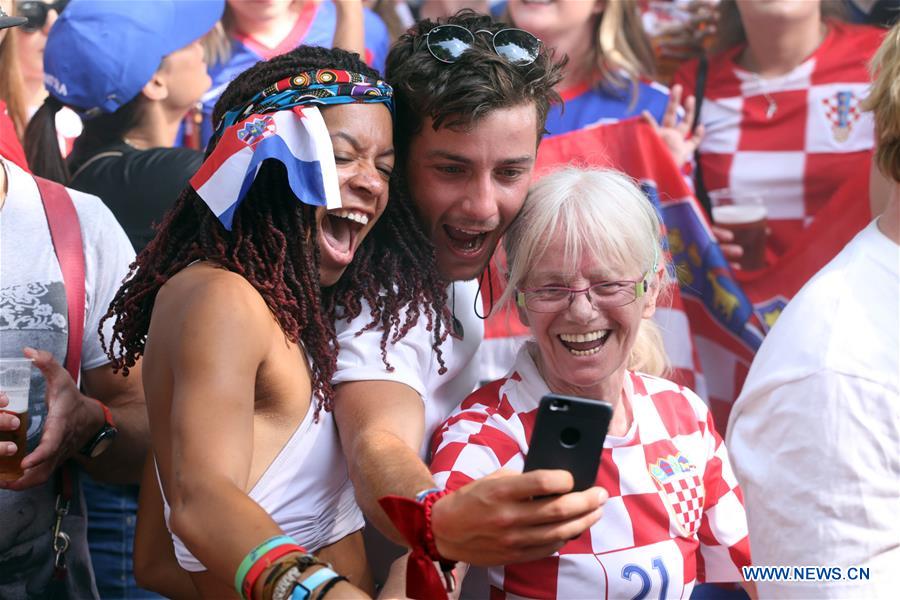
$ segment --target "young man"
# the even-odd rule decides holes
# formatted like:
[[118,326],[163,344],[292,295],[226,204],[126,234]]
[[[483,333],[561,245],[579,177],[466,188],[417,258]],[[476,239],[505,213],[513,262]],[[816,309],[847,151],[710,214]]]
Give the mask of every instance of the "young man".
[[[372,524],[395,541],[404,540],[379,506],[378,499],[392,494],[412,498],[435,486],[424,460],[431,432],[477,385],[477,370],[470,362],[483,336],[483,325],[476,317],[479,294],[477,279],[487,266],[501,236],[519,212],[527,192],[549,105],[558,98],[552,87],[560,80],[560,67],[535,37],[473,13],[460,13],[439,26],[427,19],[401,38],[388,56],[386,76],[395,84],[398,111],[397,147],[403,187],[419,215],[421,226],[434,244],[438,270],[449,282],[447,304],[453,314],[453,332],[434,353],[435,332],[423,314],[403,340],[379,350],[381,331],[373,330],[358,334],[368,322],[365,310],[358,320],[340,324],[335,412],[358,501]],[[471,483],[434,502],[431,522],[436,548],[442,557],[479,566],[523,561],[549,555],[598,520],[606,494],[598,488],[571,494],[572,477],[564,471],[540,471],[526,474],[499,473]],[[375,358],[386,351],[389,369]],[[551,499],[531,500],[546,495],[558,495]]]

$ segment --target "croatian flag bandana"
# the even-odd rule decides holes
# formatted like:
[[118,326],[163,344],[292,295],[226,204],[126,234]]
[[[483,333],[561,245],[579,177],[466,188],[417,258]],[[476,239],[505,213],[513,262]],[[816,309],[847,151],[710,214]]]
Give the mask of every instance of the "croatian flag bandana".
[[231,231],[234,213],[246,195],[264,159],[275,159],[285,165],[290,188],[298,200],[307,205],[324,206],[329,210],[341,207],[340,191],[330,136],[319,110],[314,105],[264,114],[252,114],[247,118],[227,128],[213,151],[190,181],[191,185],[219,219],[227,230]]
[[298,200],[306,205],[323,206],[330,210],[341,207],[340,191],[330,136],[318,107],[355,103],[383,103],[393,114],[393,89],[383,81],[347,71],[334,69],[321,69],[299,73],[283,79],[267,87],[244,104],[226,112],[218,126],[214,138],[219,141],[189,183],[227,229],[231,231],[235,212],[250,188],[263,161],[274,158],[285,165],[291,190]]

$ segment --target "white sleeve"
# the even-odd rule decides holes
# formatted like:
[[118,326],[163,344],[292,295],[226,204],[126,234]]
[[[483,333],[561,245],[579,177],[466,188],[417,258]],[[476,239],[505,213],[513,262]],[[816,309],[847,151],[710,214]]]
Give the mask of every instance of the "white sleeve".
[[[76,206],[81,226],[85,259],[85,285],[86,299],[84,336],[82,346],[82,370],[89,370],[106,364],[110,362],[101,345],[98,331],[101,319],[106,313],[112,300],[127,274],[135,253],[124,231],[111,212],[98,198],[72,190],[68,190]],[[108,344],[111,338],[114,319],[109,319],[104,324],[104,338]]]
[[745,497],[754,565],[767,566],[870,566],[872,570],[869,581],[841,581],[808,583],[758,582],[760,597],[815,597],[819,598],[860,597],[894,597],[900,523],[896,517],[900,488],[900,399],[881,383],[822,369],[806,377],[771,387],[762,387],[739,400],[740,410],[728,431],[728,449]]
[[[424,399],[427,392],[426,378],[433,368],[433,332],[427,330],[427,318],[422,314],[411,330],[400,340],[393,343],[389,337],[386,343],[387,361],[391,368],[384,364],[381,347],[383,330],[380,326],[356,335],[371,322],[369,305],[363,301],[361,314],[349,323],[340,319],[336,325],[339,348],[336,371],[333,380],[334,384],[356,381],[376,380],[402,383],[412,388]],[[403,313],[400,320],[406,319]]]

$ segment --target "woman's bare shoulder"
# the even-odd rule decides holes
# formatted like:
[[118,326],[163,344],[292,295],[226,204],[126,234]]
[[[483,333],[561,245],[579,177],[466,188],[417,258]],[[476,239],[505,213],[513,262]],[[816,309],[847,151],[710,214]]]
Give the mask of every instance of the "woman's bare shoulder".
[[161,287],[154,304],[151,329],[157,329],[154,324],[161,324],[167,329],[174,329],[183,334],[200,330],[213,330],[224,334],[224,329],[238,329],[249,335],[266,332],[269,324],[275,323],[268,308],[260,293],[241,275],[210,263],[194,263],[173,276]]

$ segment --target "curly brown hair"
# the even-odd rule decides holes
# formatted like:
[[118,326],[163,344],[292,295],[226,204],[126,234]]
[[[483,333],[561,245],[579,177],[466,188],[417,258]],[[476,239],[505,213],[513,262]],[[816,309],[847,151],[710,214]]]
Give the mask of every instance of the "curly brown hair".
[[[420,21],[397,41],[386,59],[386,75],[394,86],[397,109],[395,144],[401,165],[405,161],[409,142],[421,129],[425,119],[430,116],[435,131],[443,126],[454,128],[469,128],[491,111],[533,103],[537,111],[538,136],[543,135],[550,104],[562,101],[554,88],[560,82],[565,59],[556,63],[551,51],[542,46],[536,60],[529,65],[519,66],[510,63],[494,51],[491,38],[480,31],[495,32],[511,26],[470,10],[464,10],[438,22],[425,19]],[[474,35],[475,42],[455,63],[447,64],[436,60],[428,50],[426,36],[430,30],[446,23],[469,29]]]
[[[402,338],[423,315],[434,336],[433,346],[443,367],[440,345],[447,335],[451,318],[446,308],[446,284],[437,273],[433,246],[419,226],[413,208],[403,199],[391,199],[380,219],[358,249],[353,262],[336,285],[326,289],[320,287],[315,207],[297,202],[289,188],[284,166],[276,161],[265,161],[233,219],[232,231],[227,231],[192,187],[186,188],[158,228],[157,235],[131,264],[129,276],[115,296],[100,326],[101,341],[115,368],[127,373],[143,353],[156,295],[166,281],[195,260],[207,260],[242,276],[259,292],[290,342],[302,343],[311,360],[313,389],[317,396],[316,411],[331,409],[334,395],[331,380],[336,368],[337,342],[334,323],[337,314],[349,321],[362,313],[362,299],[369,303],[371,320],[366,329],[382,327],[381,356],[387,367],[386,345]],[[303,47],[258,64],[238,76],[223,93],[213,114],[216,120],[230,108],[245,103],[261,89],[296,72],[321,68],[340,68],[379,78],[357,55],[338,49]],[[103,321],[115,318],[111,340],[103,339]],[[212,140],[207,155],[215,146]]]

